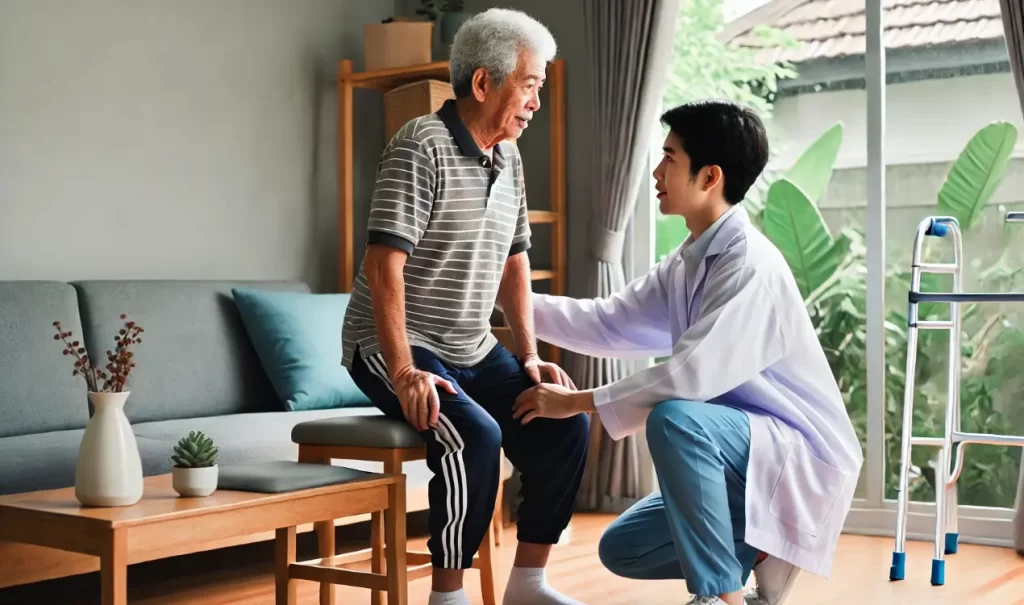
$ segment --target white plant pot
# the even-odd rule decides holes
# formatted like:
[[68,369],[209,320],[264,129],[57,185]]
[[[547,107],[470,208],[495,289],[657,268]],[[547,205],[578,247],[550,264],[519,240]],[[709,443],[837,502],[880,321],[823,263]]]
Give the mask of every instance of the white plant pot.
[[218,481],[218,465],[208,467],[188,468],[172,467],[172,486],[177,493],[184,497],[201,497],[208,496],[216,490]]
[[83,506],[110,507],[131,506],[139,501],[143,494],[143,476],[140,456],[132,428],[124,413],[124,406],[130,392],[89,392],[88,397],[94,408],[94,413],[87,425],[81,442],[75,469],[75,497]]

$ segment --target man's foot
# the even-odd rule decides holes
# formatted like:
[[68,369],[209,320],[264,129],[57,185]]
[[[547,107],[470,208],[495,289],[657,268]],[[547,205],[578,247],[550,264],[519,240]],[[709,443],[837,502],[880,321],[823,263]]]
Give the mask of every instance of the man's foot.
[[445,592],[431,591],[427,605],[470,605],[470,602],[466,596],[462,588],[455,591]]
[[506,588],[503,600],[503,605],[583,605],[582,603],[559,593],[547,584],[545,569],[541,568],[513,567]]
[[774,557],[769,557],[754,567],[753,572],[758,588],[745,591],[744,595],[747,605],[781,605],[789,595],[801,570],[789,563]]

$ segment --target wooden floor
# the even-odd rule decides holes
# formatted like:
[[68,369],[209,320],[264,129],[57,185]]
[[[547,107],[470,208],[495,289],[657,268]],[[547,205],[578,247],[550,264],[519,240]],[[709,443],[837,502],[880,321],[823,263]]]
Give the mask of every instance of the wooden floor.
[[[834,567],[834,576],[827,580],[804,573],[787,605],[962,604],[972,603],[1024,605],[1024,559],[1011,550],[966,545],[947,564],[945,587],[932,587],[929,583],[931,551],[929,543],[908,543],[907,580],[893,584],[887,580],[892,542],[889,538],[843,536]],[[274,603],[271,548],[265,544],[177,558],[173,561],[143,564],[129,569],[129,602],[135,605],[264,605]],[[601,566],[594,549],[604,527],[612,520],[612,516],[576,514],[564,543],[555,548],[548,578],[556,588],[590,605],[683,605],[688,599],[684,582],[638,582],[615,577]],[[56,603],[82,605],[98,602],[98,577],[92,575],[0,591],[0,605]],[[367,590],[339,588],[336,602],[343,605],[370,603]],[[424,579],[410,584],[410,605],[426,604],[431,581]],[[509,529],[502,550],[502,580],[507,576],[514,552],[514,528]],[[299,582],[301,605],[318,604],[315,584]],[[473,603],[480,603],[477,572],[467,572],[467,589]],[[424,539],[411,541],[422,548]],[[183,572],[181,568],[194,565],[191,571]]]

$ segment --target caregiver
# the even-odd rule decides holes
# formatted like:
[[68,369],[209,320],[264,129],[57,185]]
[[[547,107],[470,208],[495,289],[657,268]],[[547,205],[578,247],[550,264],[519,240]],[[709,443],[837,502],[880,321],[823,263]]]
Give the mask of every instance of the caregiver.
[[744,605],[743,587],[752,570],[758,585],[746,602],[778,605],[787,597],[800,569],[828,577],[841,528],[851,505],[863,458],[861,447],[791,271],[779,250],[752,225],[740,203],[768,161],[768,144],[764,126],[754,112],[728,102],[708,101],[683,105],[666,112],[661,119],[669,128],[662,160],[654,172],[661,213],[683,216],[690,233],[682,245],[623,291],[604,299],[584,300],[534,294],[534,312],[537,338],[588,356],[631,358],[668,357],[662,362],[594,391],[575,391],[553,384],[540,384],[521,394],[515,403],[514,416],[526,424],[539,417],[558,418],[596,412],[614,440],[645,429],[661,490],[635,504],[607,529],[600,543],[600,559],[613,573],[636,579],[685,579],[694,603]]

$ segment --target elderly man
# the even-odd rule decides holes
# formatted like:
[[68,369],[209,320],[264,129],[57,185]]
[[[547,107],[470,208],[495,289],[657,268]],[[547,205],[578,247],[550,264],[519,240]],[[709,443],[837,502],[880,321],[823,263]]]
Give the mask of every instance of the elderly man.
[[[544,571],[550,550],[569,521],[585,463],[589,426],[587,415],[523,425],[512,418],[512,405],[520,393],[547,378],[560,385],[575,388],[563,370],[538,358],[534,333],[528,255],[530,240],[521,157],[511,139],[519,137],[540,105],[538,94],[557,45],[544,25],[517,11],[493,9],[475,16],[460,27],[451,50],[451,79],[456,97],[435,113],[409,121],[387,145],[380,163],[369,216],[367,250],[357,278],[343,328],[344,360],[358,386],[390,418],[403,419],[417,429],[427,445],[427,462],[434,475],[429,484],[429,545],[433,566],[431,605],[468,603],[462,589],[463,570],[469,567],[492,518],[499,478],[501,447],[522,475],[522,502],[519,510],[518,549],[504,597],[504,605],[535,605],[576,603],[547,586]],[[517,356],[502,347],[491,334],[489,320],[497,302],[514,334]]]

